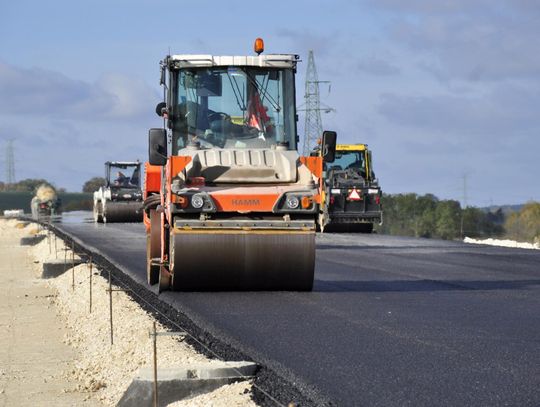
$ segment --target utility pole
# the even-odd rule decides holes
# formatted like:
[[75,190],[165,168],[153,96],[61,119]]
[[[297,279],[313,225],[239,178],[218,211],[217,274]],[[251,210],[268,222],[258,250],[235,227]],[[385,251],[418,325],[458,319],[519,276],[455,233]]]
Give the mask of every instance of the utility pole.
[[463,179],[463,209],[465,209],[466,208],[468,204],[467,203],[468,194],[467,193],[467,176],[468,176],[465,172],[462,177]]
[[14,139],[10,139],[6,141],[5,155],[6,153],[5,164],[5,177],[6,185],[15,184],[15,173],[14,154],[14,150],[13,143]]
[[323,126],[322,127],[321,111],[328,113],[334,111],[333,108],[325,106],[321,107],[319,87],[319,83],[331,83],[328,81],[318,81],[317,69],[315,64],[313,50],[310,50],[309,53],[305,84],[305,101],[303,109],[298,109],[298,111],[305,111],[305,122],[303,146],[302,152],[304,156],[309,155],[310,151],[315,147],[317,139],[322,136]]
[[465,238],[464,237],[464,212],[467,207],[467,173],[462,174],[463,184],[463,206],[461,210],[460,232],[461,239]]

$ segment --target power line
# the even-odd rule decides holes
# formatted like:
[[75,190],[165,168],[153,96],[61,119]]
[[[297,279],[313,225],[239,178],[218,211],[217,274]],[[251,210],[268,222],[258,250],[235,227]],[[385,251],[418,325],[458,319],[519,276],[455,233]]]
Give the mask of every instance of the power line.
[[321,111],[328,113],[335,110],[333,108],[325,106],[321,107],[319,85],[321,83],[331,83],[328,81],[319,81],[317,70],[315,63],[313,50],[310,50],[309,53],[305,84],[305,93],[304,97],[305,101],[303,109],[297,109],[300,111],[305,111],[305,120],[303,150],[303,155],[309,155],[310,151],[315,147],[317,139],[321,137],[323,129],[321,115]]

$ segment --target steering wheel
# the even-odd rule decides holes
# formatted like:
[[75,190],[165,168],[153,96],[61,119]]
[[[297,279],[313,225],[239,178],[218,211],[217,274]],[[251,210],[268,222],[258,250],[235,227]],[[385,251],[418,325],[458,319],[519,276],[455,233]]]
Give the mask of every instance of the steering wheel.
[[213,112],[208,115],[208,118],[209,122],[218,121],[216,120],[227,121],[231,121],[231,116],[223,112]]

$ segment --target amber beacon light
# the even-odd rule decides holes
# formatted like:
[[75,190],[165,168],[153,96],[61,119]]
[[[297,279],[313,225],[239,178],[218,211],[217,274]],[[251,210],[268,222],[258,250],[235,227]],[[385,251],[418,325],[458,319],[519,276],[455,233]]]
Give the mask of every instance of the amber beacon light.
[[259,56],[264,50],[264,42],[262,38],[258,38],[255,41],[254,46],[254,50]]

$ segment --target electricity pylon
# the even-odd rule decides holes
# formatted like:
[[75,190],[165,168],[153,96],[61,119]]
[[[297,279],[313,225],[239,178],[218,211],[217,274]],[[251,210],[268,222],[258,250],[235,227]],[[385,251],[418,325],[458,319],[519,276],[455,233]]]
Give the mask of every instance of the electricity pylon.
[[328,113],[334,111],[332,107],[322,106],[321,108],[319,85],[321,83],[330,83],[330,81],[318,81],[317,69],[315,64],[313,50],[309,51],[307,70],[306,69],[305,91],[303,109],[298,109],[298,111],[305,111],[305,122],[303,146],[303,156],[309,155],[310,151],[315,147],[317,139],[321,137],[323,129],[321,115],[321,111]]
[[15,171],[14,156],[13,139],[9,139],[11,140],[7,140],[6,145],[5,152],[6,156],[5,161],[5,180],[7,185],[15,183]]

